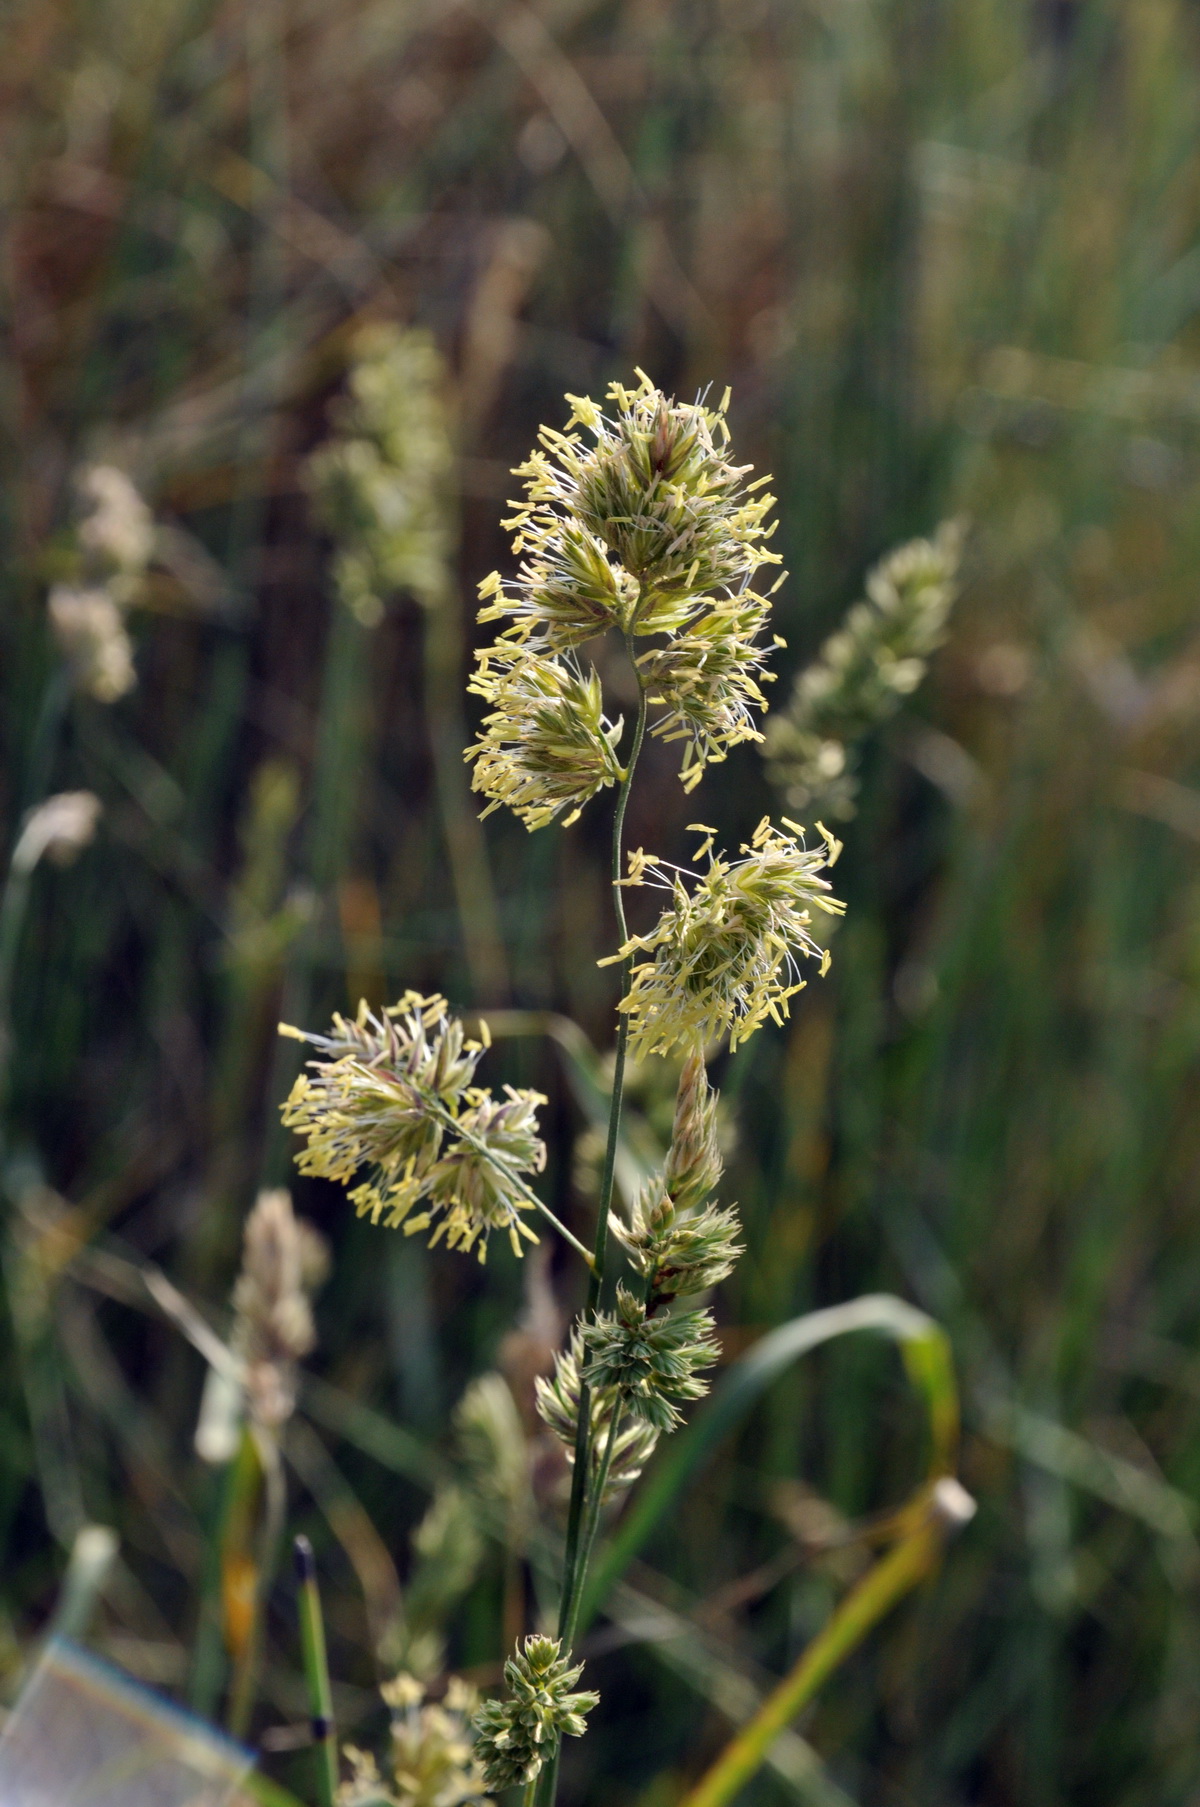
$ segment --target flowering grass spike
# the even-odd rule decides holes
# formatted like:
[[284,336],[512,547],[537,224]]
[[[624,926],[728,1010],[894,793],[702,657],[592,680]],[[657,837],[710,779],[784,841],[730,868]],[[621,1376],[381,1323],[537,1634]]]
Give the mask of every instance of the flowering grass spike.
[[563,1735],[581,1736],[585,1730],[585,1716],[597,1703],[600,1696],[588,1691],[572,1691],[582,1672],[582,1665],[571,1666],[556,1638],[533,1635],[505,1663],[504,1676],[509,1692],[507,1700],[488,1700],[475,1718],[475,1750],[489,1788],[498,1791],[533,1781]]
[[471,1083],[485,1043],[466,1039],[460,1021],[449,1016],[444,998],[411,992],[378,1017],[363,1004],[353,1021],[335,1015],[333,1036],[311,1035],[281,1024],[281,1033],[311,1044],[321,1053],[297,1079],[283,1110],[283,1122],[307,1137],[307,1146],[297,1158],[301,1171],[348,1184],[362,1168],[369,1176],[349,1193],[358,1213],[413,1234],[434,1224],[431,1244],[445,1236],[448,1246],[468,1251],[476,1245],[482,1262],[492,1230],[505,1230],[515,1253],[521,1253],[521,1239],[538,1240],[519,1214],[537,1203],[520,1175],[542,1170],[547,1152],[538,1132],[536,1110],[545,1100],[537,1092],[506,1087],[503,1099]]
[[650,732],[684,744],[681,778],[690,791],[707,765],[741,741],[760,738],[754,712],[763,710],[769,600],[748,587],[759,566],[780,562],[766,544],[774,529],[766,521],[774,499],[728,456],[727,395],[718,408],[668,399],[642,375],[637,389],[610,386],[611,414],[587,397],[567,397],[573,409],[564,431],[542,428],[539,447],[519,469],[528,493],[508,523],[520,563],[516,577],[506,581],[495,571],[481,585],[481,622],[509,621],[494,644],[481,650],[473,690],[492,706],[481,739],[466,755],[476,762],[473,783],[493,807],[506,802],[530,828],[540,827],[566,808],[569,823],[596,791],[625,777],[617,748],[622,726],[605,719],[596,672],[573,663],[579,647],[614,629],[631,649],[640,637],[666,637],[635,660],[639,688],[650,706],[662,710]]
[[629,1017],[631,1044],[638,1055],[667,1053],[676,1046],[692,1048],[728,1034],[735,1048],[768,1018],[781,1022],[791,997],[803,988],[797,957],[815,957],[824,973],[830,956],[811,935],[812,909],[836,916],[844,909],[821,873],[835,862],[841,845],[824,830],[821,850],[805,848],[799,828],[783,819],[789,832],[775,830],[764,817],[740,860],[727,861],[709,851],[709,866],[689,890],[685,874],[639,854],[632,855],[626,885],[652,881],[671,891],[672,901],[649,934],[630,937],[613,960],[646,954],[632,966],[629,987],[618,1008]]
[[586,677],[571,658],[516,657],[505,647],[505,665],[493,670],[494,653],[485,653],[470,688],[492,706],[479,741],[465,755],[475,762],[472,787],[489,798],[484,816],[506,803],[530,830],[541,827],[566,809],[565,826],[576,820],[584,804],[601,788],[619,783],[625,775],[616,751],[623,722],[610,723],[604,715],[600,683],[594,669]]

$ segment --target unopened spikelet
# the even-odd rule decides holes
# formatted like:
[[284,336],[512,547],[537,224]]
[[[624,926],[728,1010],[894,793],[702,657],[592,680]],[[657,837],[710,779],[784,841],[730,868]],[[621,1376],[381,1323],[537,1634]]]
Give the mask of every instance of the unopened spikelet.
[[593,1321],[583,1326],[582,1338],[588,1356],[583,1378],[598,1389],[612,1389],[625,1410],[661,1431],[671,1431],[683,1420],[677,1404],[705,1396],[709,1387],[698,1371],[714,1363],[720,1350],[713,1339],[714,1322],[708,1310],[673,1313],[669,1316],[648,1316],[645,1305],[622,1285],[618,1285],[615,1314],[599,1313]]
[[735,1211],[704,1204],[720,1178],[723,1165],[716,1134],[717,1095],[709,1087],[702,1054],[694,1051],[686,1059],[679,1079],[672,1139],[662,1173],[644,1184],[635,1200],[627,1223],[615,1210],[609,1216],[610,1229],[625,1248],[635,1270],[649,1281],[650,1304],[711,1288],[728,1276],[743,1250],[737,1239],[741,1228]]
[[281,1032],[314,1046],[320,1054],[297,1079],[283,1109],[283,1122],[303,1135],[308,1143],[296,1158],[301,1171],[348,1184],[361,1169],[369,1176],[348,1193],[359,1214],[412,1234],[434,1225],[430,1240],[468,1251],[476,1245],[483,1261],[491,1231],[505,1230],[517,1255],[522,1239],[537,1241],[519,1213],[530,1208],[519,1175],[542,1170],[546,1153],[535,1116],[543,1095],[506,1086],[503,1099],[471,1083],[484,1044],[466,1039],[461,1023],[449,1015],[444,998],[411,992],[378,1017],[363,1004],[353,1021],[335,1015],[332,1036],[313,1035],[281,1024]]
[[636,1272],[648,1279],[651,1304],[676,1297],[706,1291],[728,1276],[745,1248],[738,1240],[741,1225],[735,1210],[711,1206],[682,1215],[676,1212],[660,1180],[652,1180],[634,1200],[628,1223],[614,1212],[609,1216],[610,1229],[625,1249]]
[[690,889],[679,869],[667,868],[640,853],[631,856],[627,885],[652,881],[671,892],[672,901],[650,934],[632,937],[604,965],[632,956],[649,955],[633,965],[629,988],[618,1008],[630,1018],[630,1046],[636,1054],[663,1054],[678,1046],[693,1047],[729,1034],[734,1048],[769,1018],[779,1023],[787,1013],[790,998],[804,986],[797,958],[815,958],[824,974],[830,957],[811,934],[813,908],[835,916],[844,909],[821,874],[836,861],[841,845],[822,828],[823,844],[819,851],[805,847],[800,828],[784,819],[785,833],[763,819],[740,860],[729,861],[711,852],[711,833],[705,830],[709,864]]
[[466,760],[475,762],[471,786],[489,800],[484,816],[506,803],[532,832],[566,809],[565,826],[575,822],[584,804],[600,789],[620,782],[625,775],[616,752],[623,722],[610,723],[604,713],[600,682],[593,669],[586,677],[571,658],[521,656],[514,661],[506,647],[496,670],[497,649],[485,649],[480,655],[480,668],[470,687],[491,705],[479,741],[465,752]]
[[306,480],[320,516],[337,543],[332,572],[340,600],[368,628],[381,622],[388,597],[406,590],[425,608],[435,608],[447,600],[453,536],[449,505],[454,458],[445,399],[445,368],[431,336],[424,330],[377,324],[358,334],[346,395],[335,412],[335,434],[307,461]]
[[[557,1353],[552,1377],[538,1376],[535,1381],[537,1409],[540,1417],[560,1442],[571,1466],[574,1462],[581,1396],[581,1370],[587,1358],[580,1324],[574,1327],[567,1347]],[[625,1414],[616,1434],[604,1495],[606,1503],[621,1494],[638,1479],[658,1442],[659,1431],[652,1423]],[[621,1403],[617,1391],[592,1387],[589,1393],[591,1436],[589,1447],[592,1485],[597,1480],[614,1409]]]
[[703,1054],[693,1049],[685,1059],[678,1082],[671,1140],[664,1171],[664,1188],[674,1207],[682,1212],[703,1202],[718,1184],[724,1166],[717,1135],[718,1096],[709,1085]]
[[586,1691],[572,1691],[582,1672],[582,1665],[571,1666],[556,1638],[533,1634],[504,1664],[504,1677],[509,1691],[507,1699],[486,1701],[475,1718],[475,1756],[482,1766],[486,1785],[496,1792],[533,1781],[562,1736],[581,1736],[586,1729],[585,1715],[598,1703],[599,1695]]
[[785,790],[789,806],[845,820],[853,816],[858,785],[855,773],[856,745],[869,730],[889,717],[922,681],[931,655],[945,638],[947,621],[957,593],[957,577],[965,530],[963,521],[945,521],[931,539],[917,539],[897,548],[875,566],[866,582],[867,599],[852,606],[839,629],[825,641],[816,660],[798,675],[788,705],[767,727],[765,752],[770,779]]

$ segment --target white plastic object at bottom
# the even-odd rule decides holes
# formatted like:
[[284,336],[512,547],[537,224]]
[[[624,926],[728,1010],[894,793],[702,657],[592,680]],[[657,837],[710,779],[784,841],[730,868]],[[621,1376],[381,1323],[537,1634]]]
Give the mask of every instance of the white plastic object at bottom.
[[18,1700],[0,1742],[0,1807],[224,1807],[253,1765],[252,1753],[66,1639],[52,1639]]

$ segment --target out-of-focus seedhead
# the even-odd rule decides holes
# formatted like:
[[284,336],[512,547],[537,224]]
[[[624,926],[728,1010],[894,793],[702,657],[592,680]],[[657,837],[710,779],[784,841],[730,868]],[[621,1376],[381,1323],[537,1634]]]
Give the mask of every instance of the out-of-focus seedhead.
[[784,791],[789,807],[845,821],[854,815],[858,783],[855,772],[857,745],[870,730],[893,714],[922,681],[932,654],[945,638],[947,621],[957,594],[957,580],[966,523],[955,520],[943,523],[931,539],[916,539],[894,550],[873,568],[866,583],[867,598],[851,607],[840,628],[825,641],[816,660],[797,676],[788,706],[771,720],[764,739],[769,778]]
[[378,323],[363,330],[356,339],[347,392],[334,414],[335,433],[308,461],[305,478],[320,517],[337,543],[332,572],[340,600],[369,629],[382,620],[387,599],[405,590],[424,608],[441,607],[449,597],[453,534],[449,498],[452,492],[454,453],[445,396],[446,374],[433,338],[423,330]]
[[230,1345],[244,1365],[244,1383],[251,1416],[256,1423],[275,1431],[293,1414],[296,1396],[296,1365],[316,1344],[310,1297],[328,1270],[328,1247],[314,1227],[295,1216],[290,1195],[284,1188],[261,1191],[245,1223],[242,1267],[233,1291],[235,1321]]
[[390,1734],[383,1772],[373,1755],[349,1745],[343,1750],[353,1774],[338,1790],[337,1807],[465,1807],[492,1807],[471,1743],[470,1720],[477,1707],[477,1694],[458,1677],[451,1677],[440,1702],[429,1699],[424,1684],[409,1673],[401,1673],[379,1690],[391,1713]]

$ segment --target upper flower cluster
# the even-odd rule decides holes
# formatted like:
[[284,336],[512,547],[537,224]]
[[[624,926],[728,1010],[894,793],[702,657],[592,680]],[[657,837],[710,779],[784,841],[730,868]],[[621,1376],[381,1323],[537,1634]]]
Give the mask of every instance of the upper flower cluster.
[[653,881],[670,891],[672,900],[649,935],[633,936],[603,965],[641,954],[651,956],[633,965],[629,987],[618,1008],[629,1016],[631,1046],[636,1054],[665,1053],[676,1047],[694,1048],[729,1033],[734,1048],[770,1017],[777,1022],[787,1013],[789,999],[803,987],[796,956],[816,957],[824,974],[830,957],[811,934],[813,908],[834,916],[845,909],[821,874],[836,861],[841,845],[822,827],[823,847],[805,848],[800,827],[783,819],[787,832],[775,829],[765,817],[737,861],[712,853],[710,830],[700,852],[708,852],[708,870],[698,877],[660,863],[640,851],[630,856],[629,885]]
[[614,628],[626,638],[668,637],[637,657],[639,681],[663,712],[651,732],[685,742],[682,775],[688,789],[731,744],[759,736],[752,713],[767,706],[761,690],[769,600],[748,587],[759,567],[780,562],[769,546],[772,497],[728,456],[727,393],[717,408],[669,399],[640,372],[638,388],[609,387],[610,414],[589,398],[568,396],[572,411],[564,431],[542,428],[539,447],[516,472],[525,479],[526,498],[507,522],[520,563],[516,577],[505,581],[494,571],[481,586],[481,621],[508,621],[495,644],[482,650],[473,689],[492,706],[480,740],[467,756],[475,761],[473,784],[494,806],[507,801],[532,829],[565,809],[575,813],[597,789],[624,777],[615,749],[620,730],[601,714],[598,683],[572,663],[578,647]]
[[324,1058],[308,1062],[309,1074],[300,1074],[284,1107],[283,1122],[306,1136],[308,1145],[297,1158],[301,1170],[347,1184],[362,1167],[370,1176],[349,1193],[359,1213],[414,1234],[437,1220],[430,1243],[445,1235],[448,1246],[470,1250],[477,1242],[482,1262],[491,1230],[505,1229],[516,1254],[521,1252],[520,1238],[538,1240],[519,1215],[533,1202],[520,1174],[542,1170],[547,1152],[538,1132],[536,1109],[546,1100],[538,1093],[506,1086],[502,1100],[471,1082],[485,1043],[466,1039],[461,1022],[449,1016],[444,998],[410,992],[378,1017],[363,1004],[353,1022],[335,1015],[332,1036],[314,1035],[281,1024],[281,1032],[315,1046]]

